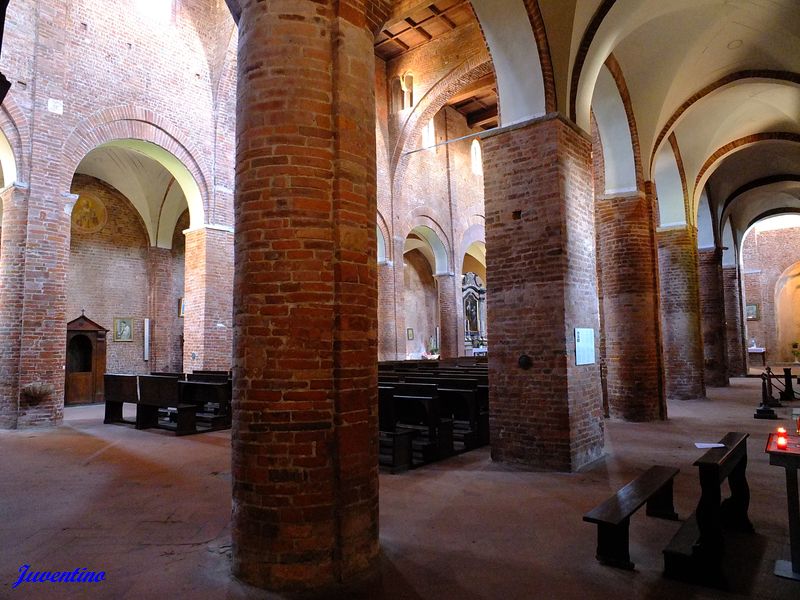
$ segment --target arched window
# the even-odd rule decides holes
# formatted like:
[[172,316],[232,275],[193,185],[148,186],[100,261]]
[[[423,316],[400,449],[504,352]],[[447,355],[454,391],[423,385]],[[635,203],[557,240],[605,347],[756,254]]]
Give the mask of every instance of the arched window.
[[135,0],[135,4],[137,11],[143,19],[145,18],[161,24],[167,24],[174,21],[175,0]]
[[482,152],[482,148],[479,140],[475,139],[471,145],[471,169],[473,174],[477,176],[483,176]]
[[412,107],[414,105],[413,84],[413,75],[407,71],[401,78],[402,88],[404,95],[404,100],[403,107],[404,109]]

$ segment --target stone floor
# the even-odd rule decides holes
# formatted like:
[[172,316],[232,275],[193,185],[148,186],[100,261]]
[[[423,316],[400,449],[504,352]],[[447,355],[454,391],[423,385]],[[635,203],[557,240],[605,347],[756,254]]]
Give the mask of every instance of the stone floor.
[[[381,475],[382,586],[367,597],[404,600],[675,598],[690,599],[744,597],[778,599],[800,599],[800,584],[773,576],[773,560],[789,556],[784,470],[770,466],[763,451],[767,432],[777,424],[751,418],[760,392],[758,379],[736,379],[729,388],[709,389],[709,400],[669,404],[670,421],[645,425],[607,421],[605,458],[578,475],[514,471],[492,463],[485,448],[401,475]],[[0,433],[0,598],[230,599],[275,597],[245,586],[229,576],[230,453],[228,431],[176,439],[169,433],[102,424],[101,406],[68,408],[64,425],[54,429]],[[637,569],[631,572],[600,566],[594,558],[596,529],[580,516],[651,464],[673,465],[682,469],[676,480],[676,508],[683,519],[693,511],[700,493],[694,460],[702,453],[693,446],[694,441],[715,441],[730,430],[750,432],[748,476],[752,493],[750,516],[758,533],[728,552],[739,573],[731,594],[663,579],[661,551],[680,524],[635,514],[631,523],[631,555]],[[80,567],[106,572],[106,581],[92,584],[25,583],[11,590],[23,563],[35,570],[71,570]]]

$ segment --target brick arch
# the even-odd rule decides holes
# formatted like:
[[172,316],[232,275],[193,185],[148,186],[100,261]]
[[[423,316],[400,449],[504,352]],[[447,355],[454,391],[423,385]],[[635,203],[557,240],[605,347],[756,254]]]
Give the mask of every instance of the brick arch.
[[719,148],[710,155],[703,165],[699,172],[695,181],[694,198],[692,198],[691,215],[695,217],[695,223],[699,200],[699,196],[705,184],[713,173],[712,167],[728,156],[745,147],[764,141],[787,141],[795,143],[800,143],[800,134],[792,132],[766,132],[749,135],[730,142]]
[[[30,148],[31,144],[28,119],[14,98],[13,91],[9,91],[0,108],[0,130],[10,144],[14,157],[17,182],[25,182],[28,174],[29,164],[27,152]],[[4,182],[8,185],[14,182]]]
[[211,193],[206,174],[207,170],[198,159],[201,154],[188,144],[181,141],[190,138],[186,133],[178,131],[177,127],[152,111],[138,107],[122,106],[99,111],[86,119],[71,132],[63,146],[64,167],[62,174],[66,179],[65,189],[69,188],[69,181],[83,158],[94,149],[103,144],[126,139],[142,140],[158,146],[174,156],[187,170],[198,186],[202,203],[202,215],[195,209],[192,213],[192,227],[200,226],[205,223],[205,217],[210,205]]
[[657,152],[662,143],[686,111],[699,101],[713,92],[723,87],[744,79],[755,79],[781,81],[800,85],[800,73],[772,70],[744,70],[727,75],[704,87],[695,93],[679,106],[660,131],[653,146],[649,162],[649,170],[652,174],[653,166]]
[[391,263],[394,252],[390,230],[385,219],[379,209],[377,212],[377,227],[384,240],[385,244],[386,260]]
[[492,72],[493,68],[491,60],[487,53],[480,53],[469,58],[447,74],[426,93],[415,107],[402,126],[390,163],[390,168],[393,175],[392,189],[394,198],[400,198],[400,190],[404,180],[409,161],[409,155],[405,154],[408,144],[419,136],[424,126],[446,103],[453,96],[463,87]]
[[541,11],[538,0],[524,0],[524,4],[527,11],[537,46],[540,62],[540,66],[544,82],[545,98],[545,108],[548,113],[558,111],[558,105],[555,78],[549,43],[547,36],[545,24]]
[[[747,231],[760,221],[772,217],[787,214],[800,214],[800,208],[788,207],[783,208],[778,208],[770,209],[761,213],[752,219],[745,229]],[[740,246],[744,243],[744,239],[742,239]]]
[[603,0],[594,15],[583,35],[574,60],[570,85],[569,111],[570,119],[577,124],[577,98],[582,70],[590,48],[599,29],[603,21],[615,4],[617,0]]
[[644,182],[641,152],[638,130],[628,87],[622,69],[613,53],[610,53],[605,62],[605,65],[615,82],[626,113],[633,152],[637,186],[640,190],[644,190]]

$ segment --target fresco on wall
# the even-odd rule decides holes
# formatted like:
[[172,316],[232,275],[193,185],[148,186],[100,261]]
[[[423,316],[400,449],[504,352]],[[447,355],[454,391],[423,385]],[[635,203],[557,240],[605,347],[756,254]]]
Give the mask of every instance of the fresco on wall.
[[107,222],[107,211],[102,201],[95,197],[83,195],[77,200],[72,212],[72,226],[82,233],[94,233],[101,230]]

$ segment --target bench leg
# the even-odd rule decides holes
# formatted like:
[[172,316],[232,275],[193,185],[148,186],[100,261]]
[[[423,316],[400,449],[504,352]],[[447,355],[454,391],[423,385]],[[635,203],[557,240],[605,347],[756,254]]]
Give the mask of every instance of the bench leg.
[[176,435],[185,435],[197,433],[196,422],[196,407],[184,408],[180,407],[177,412]]
[[106,424],[122,422],[123,417],[123,402],[118,402],[106,400],[105,403],[105,410],[104,423]]
[[136,410],[136,422],[135,429],[141,429],[152,428],[158,426],[158,407],[154,406],[138,404]]
[[671,479],[647,501],[646,508],[646,514],[649,516],[671,520],[678,520],[678,515],[674,509],[673,494],[673,480]]
[[754,528],[748,516],[750,497],[750,491],[746,476],[747,457],[746,453],[728,476],[728,482],[732,495],[721,503],[721,512],[723,525],[730,529],[746,533],[754,533]]
[[629,547],[629,517],[617,525],[613,525],[605,523],[598,523],[598,540],[596,558],[602,564],[628,570],[634,570],[634,563],[630,562]]

